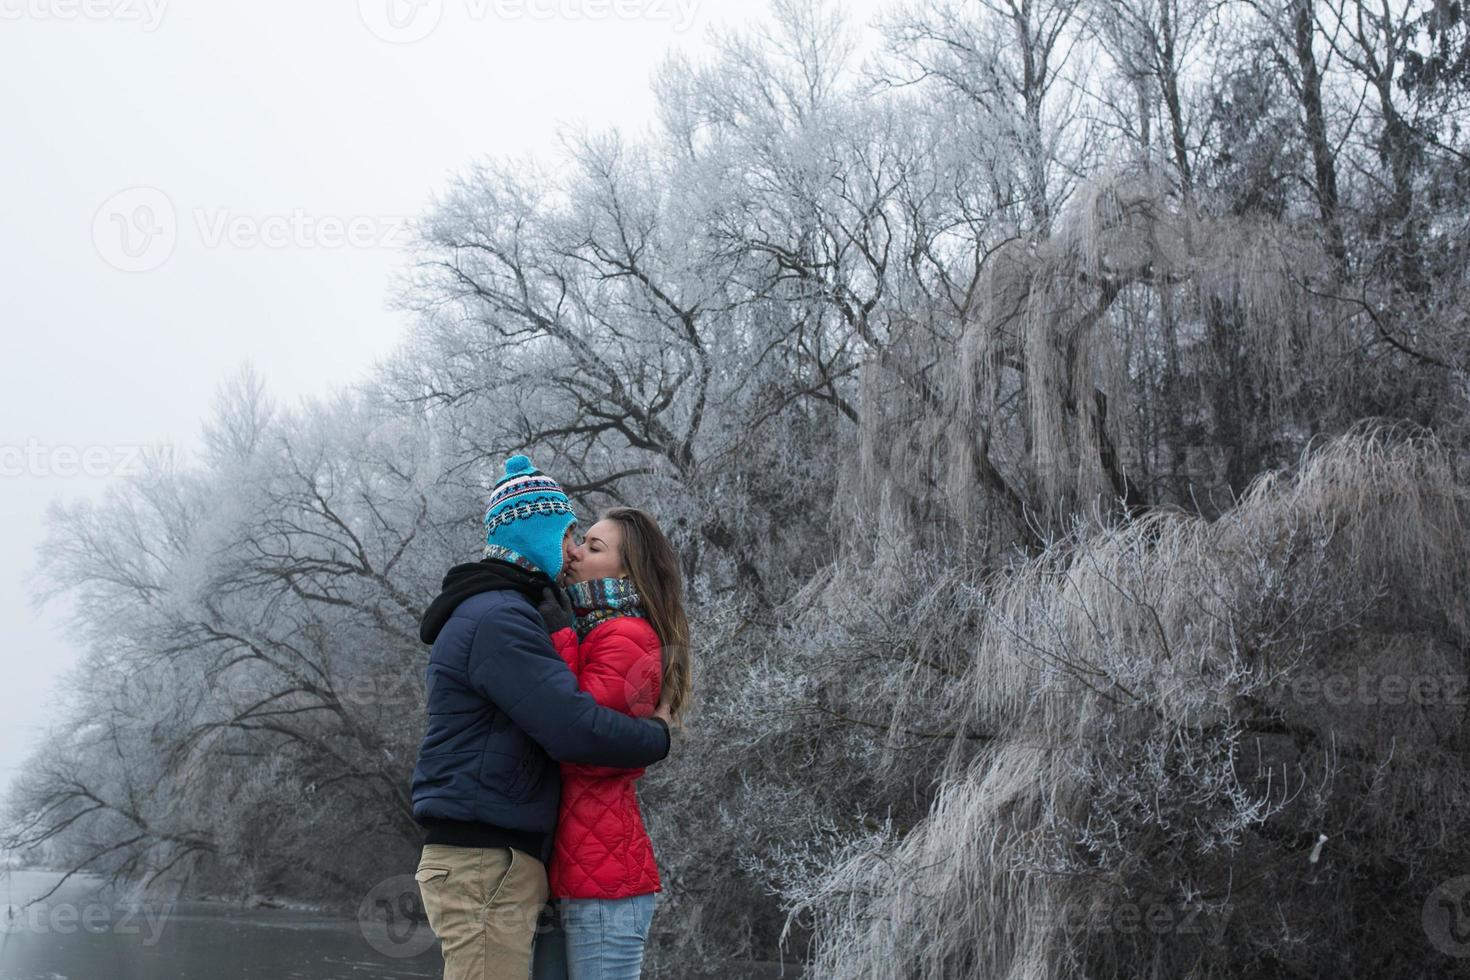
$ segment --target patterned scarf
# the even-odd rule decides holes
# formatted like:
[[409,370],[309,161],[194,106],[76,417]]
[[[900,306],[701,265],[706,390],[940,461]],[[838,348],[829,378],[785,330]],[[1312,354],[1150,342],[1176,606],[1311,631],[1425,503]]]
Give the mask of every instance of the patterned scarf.
[[530,572],[542,575],[546,574],[534,562],[512,549],[503,546],[492,544],[486,544],[483,549],[482,558],[494,558],[517,566]]
[[579,638],[584,638],[591,629],[605,620],[622,616],[647,617],[641,599],[631,578],[613,578],[609,577],[573,583],[565,589],[572,603],[576,619],[575,625]]

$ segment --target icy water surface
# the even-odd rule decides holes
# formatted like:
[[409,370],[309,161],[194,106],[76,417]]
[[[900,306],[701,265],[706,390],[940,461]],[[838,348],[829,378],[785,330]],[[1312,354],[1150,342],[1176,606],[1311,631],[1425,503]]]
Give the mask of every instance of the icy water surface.
[[116,891],[96,892],[101,880],[74,876],[43,903],[26,910],[17,907],[52,888],[62,875],[44,871],[0,872],[0,980],[339,980],[391,980],[442,975],[442,961],[425,925],[406,922],[391,936],[384,921],[366,923],[318,913],[278,909],[244,909],[204,902],[134,903]]
[[[389,980],[442,977],[442,960],[427,924],[402,916],[367,917],[366,921],[297,910],[240,908],[213,902],[135,903],[118,891],[97,892],[101,879],[75,875],[43,903],[28,909],[18,908],[56,885],[61,873],[27,870],[0,872],[0,980]],[[798,965],[732,963],[717,972],[726,980],[792,980],[802,975]]]

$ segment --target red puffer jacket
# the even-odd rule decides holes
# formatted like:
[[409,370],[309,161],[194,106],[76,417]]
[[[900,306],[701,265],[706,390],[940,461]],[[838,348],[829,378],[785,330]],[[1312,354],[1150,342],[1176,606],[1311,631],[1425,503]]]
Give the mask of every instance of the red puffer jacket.
[[[625,769],[563,763],[561,800],[551,864],[548,870],[550,893],[553,898],[619,898],[662,891],[652,846],[641,817],[634,783],[645,769]],[[579,643],[575,631],[565,627],[552,637],[555,647],[578,678],[580,687],[601,704],[636,717],[651,717],[660,696],[662,665],[660,640],[650,623],[640,616],[618,616],[599,623]]]

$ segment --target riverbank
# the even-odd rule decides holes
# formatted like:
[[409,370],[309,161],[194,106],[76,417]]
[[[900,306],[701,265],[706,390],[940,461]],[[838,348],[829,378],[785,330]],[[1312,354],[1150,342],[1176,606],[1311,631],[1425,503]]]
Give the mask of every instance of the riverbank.
[[[173,900],[145,899],[125,887],[109,886],[99,875],[75,874],[46,900],[26,906],[57,885],[65,871],[29,867],[7,869],[0,876],[0,905],[12,911],[0,932],[0,980],[84,980],[105,975],[110,980],[153,980],[162,976],[216,980],[257,980],[262,976],[310,980],[360,980],[365,972],[386,980],[443,975],[436,940],[423,922],[401,921],[391,925],[263,895],[246,900],[200,897]],[[720,965],[719,980],[802,980],[801,964],[740,961]]]

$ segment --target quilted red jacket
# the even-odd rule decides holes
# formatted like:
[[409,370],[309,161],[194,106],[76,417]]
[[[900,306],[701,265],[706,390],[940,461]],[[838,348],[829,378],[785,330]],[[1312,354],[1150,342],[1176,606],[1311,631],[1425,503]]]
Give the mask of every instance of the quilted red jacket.
[[[553,898],[623,898],[662,890],[652,846],[642,820],[634,784],[645,769],[627,769],[563,763],[561,800],[551,864],[548,869],[550,893]],[[640,616],[617,616],[595,625],[579,643],[574,629],[564,628],[552,636],[553,644],[579,680],[579,686],[600,704],[636,717],[651,717],[659,700],[662,671],[661,645],[652,625]]]

